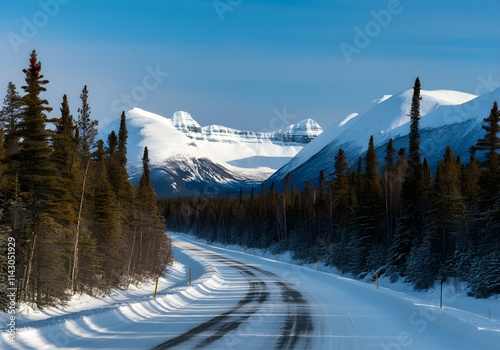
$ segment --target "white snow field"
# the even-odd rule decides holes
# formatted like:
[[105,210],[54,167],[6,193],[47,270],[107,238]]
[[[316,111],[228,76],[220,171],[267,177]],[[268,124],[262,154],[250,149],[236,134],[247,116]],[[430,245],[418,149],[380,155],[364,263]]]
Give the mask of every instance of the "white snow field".
[[[161,279],[157,299],[153,299],[154,284],[150,283],[127,291],[116,291],[104,299],[74,298],[65,309],[32,310],[28,315],[18,315],[16,342],[10,341],[6,332],[1,332],[0,349],[279,349],[498,349],[500,342],[500,303],[499,299],[475,300],[456,293],[454,287],[445,285],[443,295],[444,307],[439,309],[439,292],[422,293],[397,291],[389,288],[402,288],[402,284],[392,285],[381,279],[379,289],[372,283],[357,281],[336,274],[299,266],[243,252],[207,245],[180,234],[172,234],[177,261],[169,272]],[[1,314],[0,321],[5,325],[8,321],[6,314]],[[189,274],[193,281],[189,285]]]

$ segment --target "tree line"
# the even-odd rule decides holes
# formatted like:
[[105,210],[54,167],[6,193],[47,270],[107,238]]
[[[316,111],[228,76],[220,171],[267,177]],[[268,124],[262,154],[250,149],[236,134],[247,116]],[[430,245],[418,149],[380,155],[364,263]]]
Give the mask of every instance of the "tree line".
[[[15,288],[17,301],[29,302],[40,307],[65,303],[74,292],[101,295],[116,287],[125,288],[129,285],[160,274],[173,260],[170,240],[164,233],[164,220],[160,214],[150,176],[148,152],[145,147],[143,159],[143,173],[138,187],[131,186],[126,168],[127,158],[127,140],[126,115],[122,112],[119,132],[112,131],[105,142],[97,139],[97,120],[92,120],[87,85],[81,92],[77,117],[73,119],[66,94],[62,99],[58,116],[51,119],[46,115],[53,110],[42,96],[49,82],[41,73],[42,66],[34,49],[29,58],[28,68],[24,69],[25,81],[20,95],[14,83],[9,82],[0,117],[0,269],[2,278],[0,288],[0,308],[5,308],[7,300],[7,288]],[[15,284],[8,282],[7,247],[8,238],[15,240]]]
[[290,174],[286,175],[284,190],[278,194],[273,182],[267,192],[263,185],[248,195],[206,197],[202,191],[197,199],[163,199],[160,204],[168,229],[189,232],[208,241],[269,249],[276,253],[290,250],[295,258],[307,262],[321,261],[360,278],[376,274],[389,276],[393,282],[401,278],[420,290],[428,289],[438,281],[466,282],[468,293],[476,297],[487,297],[500,292],[500,140],[498,136],[500,115],[496,101],[488,117],[483,120],[484,135],[471,149],[470,158],[466,164],[448,146],[433,175],[426,158],[422,160],[419,131],[420,109],[420,81],[417,77],[414,85],[410,116],[409,148],[396,150],[391,139],[387,144],[383,164],[378,163],[372,135],[365,156],[359,158],[356,166],[349,167],[345,152],[340,148],[335,156],[333,174],[325,174],[322,169],[318,176],[318,186],[312,186],[308,181],[300,192],[292,185]]

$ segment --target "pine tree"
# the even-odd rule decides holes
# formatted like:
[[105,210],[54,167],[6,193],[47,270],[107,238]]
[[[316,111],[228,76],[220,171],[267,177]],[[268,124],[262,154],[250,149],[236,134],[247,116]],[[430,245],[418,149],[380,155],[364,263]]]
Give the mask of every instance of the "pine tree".
[[8,82],[7,93],[4,100],[4,107],[0,111],[0,127],[5,130],[5,146],[7,150],[7,154],[11,155],[15,153],[19,150],[19,136],[17,132],[18,125],[21,119],[22,111],[22,100],[16,89],[16,86],[12,82]]
[[421,86],[419,78],[417,76],[413,89],[413,93],[410,114],[410,122],[409,145],[409,161],[410,165],[414,170],[420,166],[420,136],[419,132],[420,110],[420,105],[421,95],[420,97]]
[[79,132],[80,146],[82,153],[84,157],[88,157],[92,148],[94,147],[95,138],[97,134],[97,129],[98,121],[90,119],[91,110],[88,101],[88,90],[86,85],[85,85],[80,96],[81,101],[82,103],[80,108],[78,108],[78,116],[76,124],[78,128]]
[[108,146],[109,160],[107,165],[109,177],[109,180],[115,192],[118,202],[122,205],[124,213],[131,204],[132,192],[132,187],[128,179],[129,178],[126,167],[127,161],[127,142],[128,132],[126,126],[126,118],[124,113],[122,112],[118,137],[113,130],[108,137]]
[[112,132],[108,135],[107,142],[108,148],[107,146],[107,151],[110,156],[112,156],[117,152],[118,146],[118,138],[115,132],[116,131],[110,131]]
[[343,149],[339,149],[335,157],[334,170],[334,180],[332,185],[333,199],[334,197],[336,211],[341,213],[347,211],[349,204],[349,182],[347,173],[348,169],[347,159],[345,153]]
[[22,298],[42,304],[53,304],[56,300],[65,298],[65,289],[68,285],[64,267],[68,260],[66,256],[64,247],[68,241],[70,234],[66,225],[73,220],[71,213],[71,206],[66,195],[68,190],[62,185],[52,158],[53,149],[49,142],[51,138],[52,132],[46,129],[47,117],[44,113],[51,111],[47,101],[40,98],[40,94],[46,91],[45,85],[49,82],[41,75],[41,64],[37,59],[37,53],[33,50],[30,59],[29,68],[22,70],[25,74],[26,85],[22,87],[26,94],[22,97],[23,109],[22,119],[18,125],[18,129],[21,142],[19,152],[12,156],[15,160],[17,166],[15,170],[18,174],[20,193],[26,205],[26,209],[30,216],[27,236],[18,237],[25,254],[25,263],[22,281]]
[[465,197],[469,207],[470,208],[476,203],[479,198],[480,192],[480,187],[478,182],[480,175],[480,166],[477,160],[475,155],[476,151],[474,148],[471,148],[470,153],[469,163],[463,168],[462,175],[462,182],[461,186],[462,190],[462,193]]
[[102,280],[98,282],[100,287],[106,289],[120,284],[123,270],[123,257],[122,253],[124,246],[124,241],[120,231],[119,209],[113,189],[108,178],[108,172],[106,168],[106,160],[99,155],[105,153],[102,148],[103,142],[99,141],[97,147],[94,167],[97,171],[92,182],[93,186],[93,201],[91,223],[90,229],[92,233],[92,238],[96,243],[96,251],[103,274]]
[[460,177],[461,165],[454,156],[451,148],[447,146],[443,160],[439,162],[437,167],[434,185],[433,215],[435,219],[437,227],[437,236],[432,242],[432,246],[433,253],[439,257],[440,265],[444,266],[455,250],[455,242],[453,238],[453,233],[456,232],[457,226],[464,221],[465,208],[461,194],[461,181]]
[[398,214],[398,208],[399,198],[401,179],[398,173],[396,162],[396,151],[393,146],[393,142],[390,138],[386,148],[386,154],[384,158],[385,162],[382,171],[382,180],[384,192],[385,203],[385,213],[387,233],[387,242],[391,243],[395,228],[395,225]]
[[398,268],[404,273],[407,258],[414,243],[420,243],[423,237],[424,223],[424,199],[423,170],[420,158],[420,139],[419,130],[420,108],[420,81],[417,77],[414,85],[410,117],[409,152],[409,158],[401,193],[401,200],[402,212],[397,224],[397,228],[391,250],[391,256],[392,264]]
[[481,196],[482,208],[484,209],[492,205],[498,192],[500,191],[500,155],[498,151],[500,150],[500,138],[498,134],[500,131],[500,113],[497,102],[495,101],[488,117],[484,119],[484,124],[482,127],[486,132],[485,136],[477,142],[474,148],[475,150],[485,152],[485,160],[481,162],[481,173],[479,182],[481,189]]
[[60,176],[66,179],[72,180],[76,180],[77,175],[80,165],[77,132],[72,115],[70,113],[67,97],[68,96],[64,95],[60,110],[61,112],[61,117],[52,121],[55,125],[55,132],[52,138],[52,143],[54,151],[52,157],[58,170]]
[[378,172],[377,168],[379,164],[377,160],[377,154],[375,150],[373,136],[370,136],[368,149],[365,158],[365,166],[364,183],[358,213],[359,226],[361,230],[361,236],[365,240],[365,244],[369,247],[381,243],[382,239],[381,234],[380,222],[382,210],[383,197],[383,193],[380,174]]
[[120,153],[120,157],[119,162],[124,169],[127,163],[127,143],[128,133],[126,125],[126,117],[125,112],[122,112],[120,119],[120,124],[118,136],[118,143],[117,147],[118,147],[117,151]]
[[138,191],[138,196],[139,230],[139,237],[133,239],[131,253],[129,259],[129,266],[132,262],[133,256],[136,264],[132,269],[139,273],[148,273],[152,275],[157,275],[161,273],[164,267],[172,261],[172,254],[170,241],[164,234],[164,225],[163,218],[160,216],[157,204],[156,194],[152,185],[149,167],[149,158],[147,146],[145,147],[142,160],[143,164],[143,173],[140,180]]

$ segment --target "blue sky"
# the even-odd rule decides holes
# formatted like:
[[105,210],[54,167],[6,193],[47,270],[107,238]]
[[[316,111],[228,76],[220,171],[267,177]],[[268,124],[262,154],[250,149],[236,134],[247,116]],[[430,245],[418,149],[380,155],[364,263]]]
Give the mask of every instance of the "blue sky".
[[261,0],[34,0],[0,1],[0,93],[3,97],[9,80],[19,87],[24,84],[22,70],[27,66],[29,53],[35,48],[43,65],[43,72],[50,83],[45,97],[57,113],[64,93],[68,95],[72,112],[76,116],[82,86],[88,84],[93,117],[102,123],[119,117],[120,110],[135,106],[170,117],[176,110],[188,110],[201,125],[220,124],[240,129],[267,130],[311,117],[325,127],[336,124],[348,114],[366,109],[372,100],[410,88],[416,76],[420,77],[424,89],[451,89],[474,93],[482,79],[500,82],[500,3],[494,0],[470,1],[388,0],[384,1],[352,0],[265,1]]

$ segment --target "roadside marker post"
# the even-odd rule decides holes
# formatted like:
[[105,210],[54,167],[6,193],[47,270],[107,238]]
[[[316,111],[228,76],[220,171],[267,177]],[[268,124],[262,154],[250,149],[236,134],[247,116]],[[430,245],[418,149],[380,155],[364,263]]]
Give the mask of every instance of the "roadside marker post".
[[157,291],[158,285],[159,277],[156,277],[156,280],[154,293],[154,297],[155,299],[157,295]]

